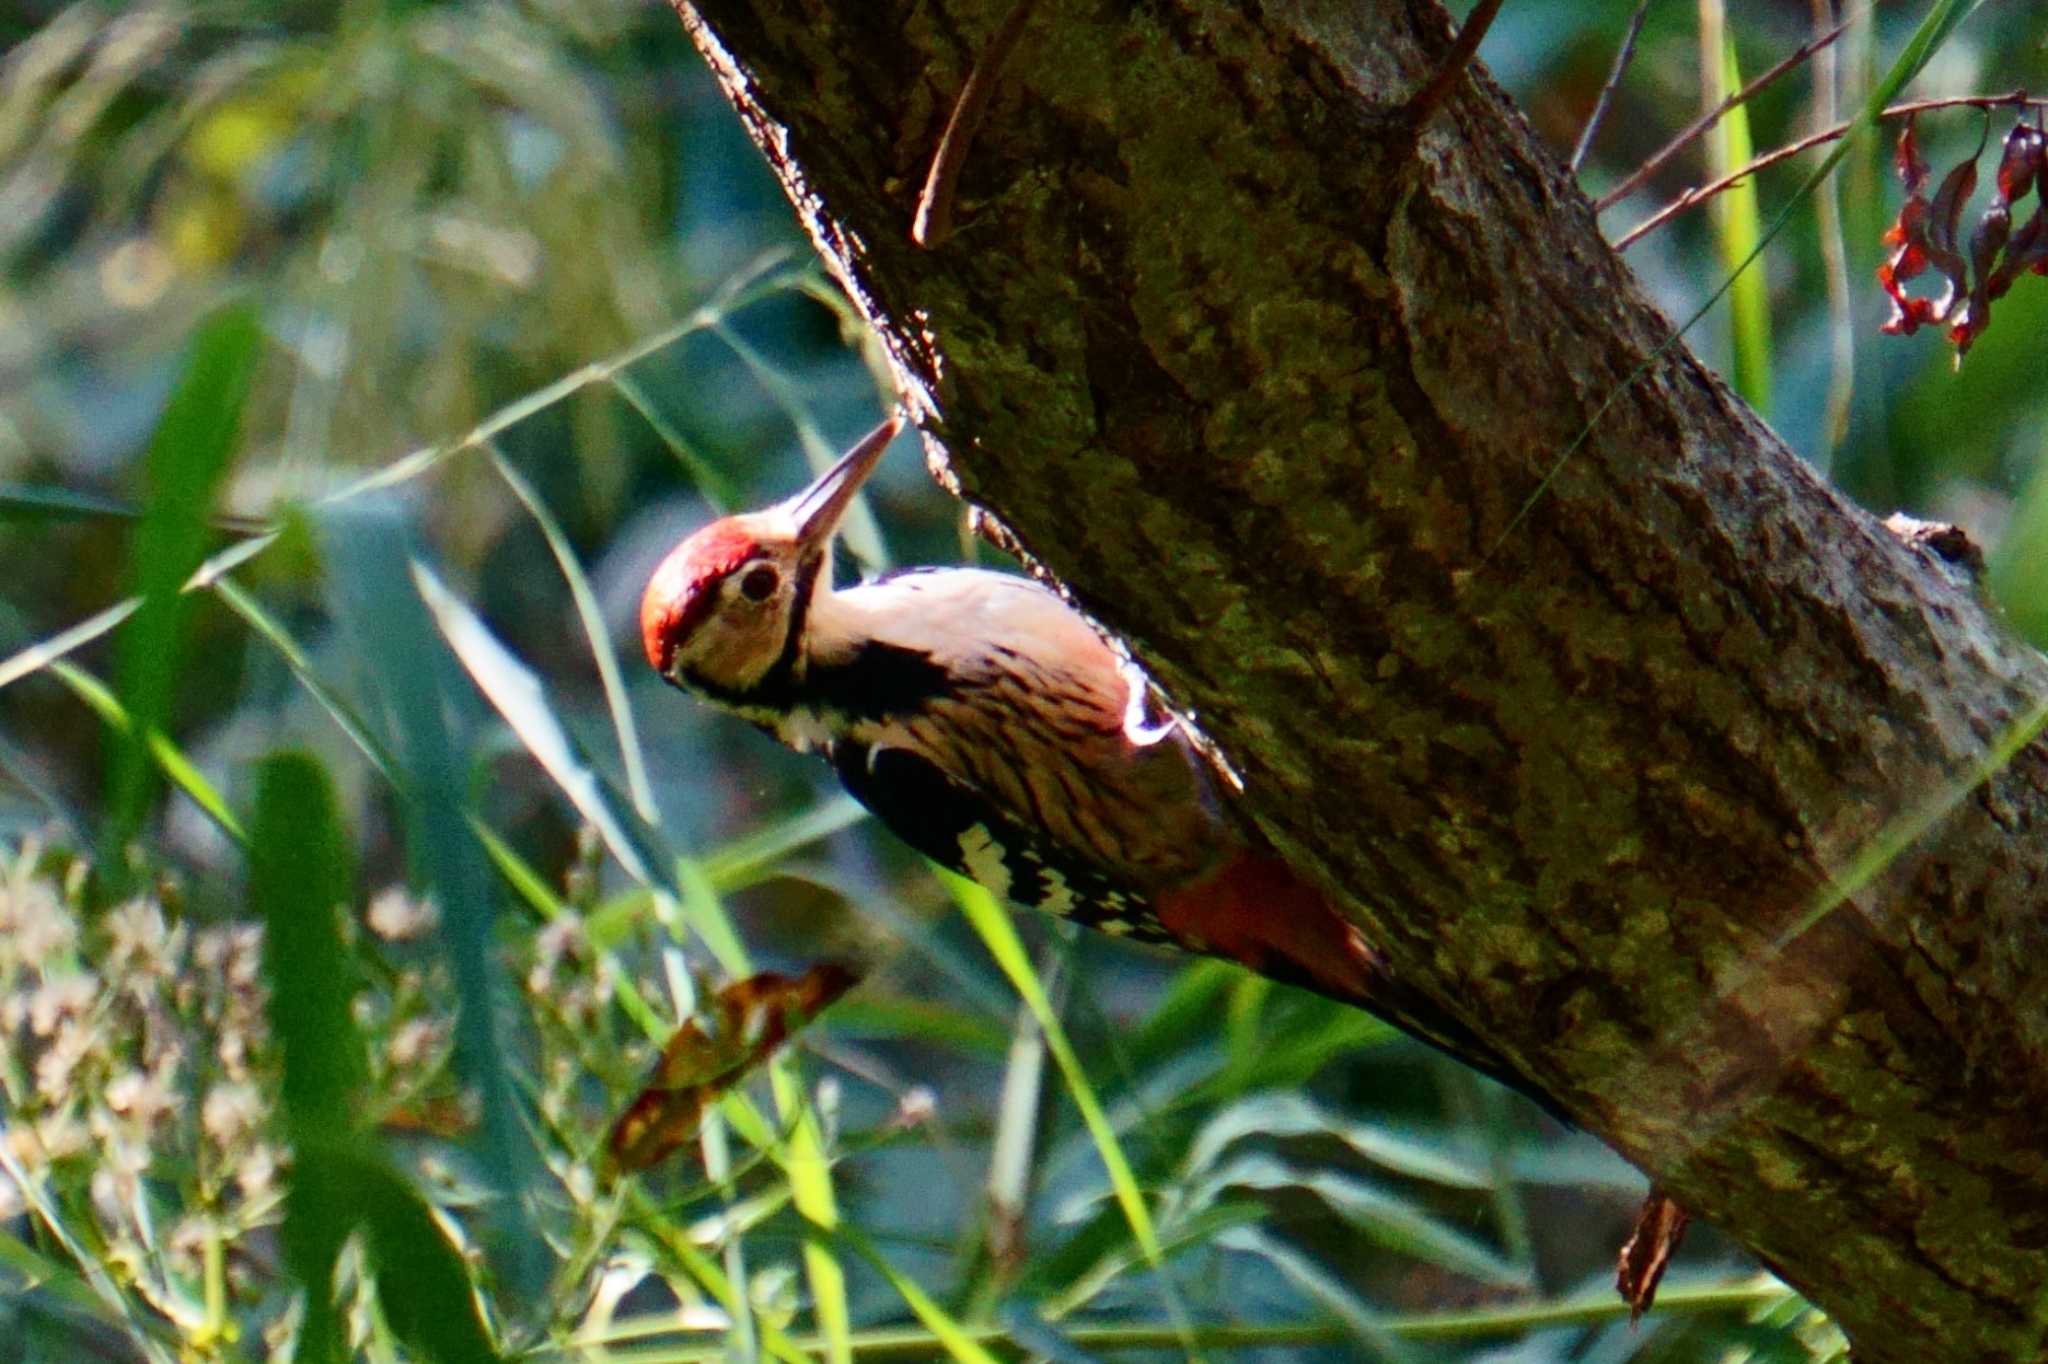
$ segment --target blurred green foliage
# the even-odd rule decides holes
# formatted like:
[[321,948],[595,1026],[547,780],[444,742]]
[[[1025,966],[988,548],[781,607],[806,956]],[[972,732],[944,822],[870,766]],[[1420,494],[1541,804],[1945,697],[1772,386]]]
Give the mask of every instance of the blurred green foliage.
[[[812,265],[785,206],[666,9],[632,0],[21,4],[0,25],[0,849],[0,1358],[234,1360],[360,1352],[366,1359],[976,1357],[1655,1361],[1825,1359],[1839,1344],[1820,1317],[1707,1231],[1696,1234],[1654,1317],[1632,1332],[1606,1283],[1641,1180],[1595,1144],[1361,1015],[1250,977],[1028,922],[954,913],[953,895],[802,760],[668,692],[638,663],[632,616],[643,579],[673,539],[714,511],[777,498],[873,418],[885,392],[846,306]],[[1883,145],[1862,145],[1841,167],[1848,315],[1829,307],[1823,235],[1803,206],[1757,267],[1776,425],[1868,505],[1961,521],[1986,545],[2018,622],[2041,620],[2034,548],[2048,543],[2037,335],[2048,281],[2022,281],[1958,376],[1937,336],[1879,338],[1878,237],[1896,201]],[[618,1184],[601,1173],[603,1135],[706,980],[834,957],[869,978],[705,1128],[698,1159]],[[1484,53],[1560,151],[1574,142],[1633,4],[1517,0]],[[1597,193],[1699,108],[1702,51],[1692,6],[1658,5],[1585,175]],[[2044,84],[2041,20],[2011,5],[1972,13],[1910,94]],[[961,520],[903,451],[875,484],[863,561],[957,559]],[[1699,213],[1629,253],[1672,317],[1687,317],[1722,283],[1715,227]],[[1889,3],[1841,42],[1841,107],[1850,111],[1928,11]],[[1809,5],[1731,6],[1727,69],[1760,71],[1809,33]],[[1747,126],[1761,148],[1808,126],[1803,74],[1756,101]],[[1701,176],[1697,150],[1608,214],[1617,232]],[[1922,126],[1938,168],[1977,140],[1978,116],[1958,112]],[[1768,222],[1813,163],[1761,179]],[[1731,353],[1720,311],[1688,339],[1716,363]],[[333,1280],[337,1312],[300,1294],[293,1274]]]

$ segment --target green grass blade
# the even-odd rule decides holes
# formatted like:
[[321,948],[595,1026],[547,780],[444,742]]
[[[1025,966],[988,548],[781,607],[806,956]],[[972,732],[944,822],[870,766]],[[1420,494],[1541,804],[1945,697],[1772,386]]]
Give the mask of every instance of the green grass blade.
[[307,755],[285,754],[266,759],[260,768],[248,896],[264,923],[263,968],[269,987],[267,1011],[283,1057],[282,1106],[295,1157],[281,1237],[286,1265],[306,1291],[297,1360],[313,1364],[337,1364],[346,1357],[343,1323],[333,1297],[334,1268],[356,1221],[347,1178],[330,1155],[349,1149],[355,1139],[359,1092],[369,1067],[350,1010],[355,965],[344,945],[338,914],[353,898],[352,874],[331,791],[317,762]]
[[111,765],[109,803],[110,847],[125,844],[139,826],[150,799],[154,768],[145,739],[166,727],[180,665],[180,646],[187,606],[180,589],[203,560],[210,511],[235,449],[261,336],[254,309],[236,303],[204,322],[191,343],[181,377],[160,419],[147,456],[147,499],[133,542],[131,580],[143,606],[117,636],[116,689],[135,725],[118,745]]
[[[1388,1336],[1409,1341],[1472,1343],[1512,1338],[1541,1330],[1596,1326],[1627,1321],[1631,1308],[1614,1293],[1608,1291],[1563,1299],[1382,1317],[1377,1324]],[[1795,1296],[1776,1279],[1754,1278],[1731,1283],[1664,1288],[1650,1315],[1657,1318],[1746,1317],[1770,1310]],[[1228,1351],[1301,1349],[1345,1344],[1347,1329],[1339,1323],[1318,1321],[1207,1325],[1194,1330],[1198,1345]],[[1184,1337],[1172,1324],[1137,1321],[1062,1328],[1074,1348],[1118,1355],[1144,1351],[1174,1351]],[[861,1331],[854,1341],[864,1359],[923,1360],[935,1354],[936,1336],[926,1327],[890,1327]],[[612,1355],[619,1364],[708,1364],[726,1357],[723,1345],[694,1343]],[[962,1328],[972,1341],[996,1344],[1008,1339],[999,1328]],[[567,1351],[551,1344],[543,1353],[559,1358]],[[816,1348],[812,1340],[796,1338],[793,1348]]]
[[[198,805],[230,838],[239,843],[246,841],[245,830],[223,797],[186,754],[160,730],[140,732],[140,747],[156,769]],[[136,739],[138,732],[135,720],[110,689],[86,671],[62,660],[50,663],[48,670],[102,718],[109,729],[126,740]]]
[[[477,816],[470,816],[470,825],[486,854],[508,886],[542,918],[551,921],[570,912],[540,875]],[[614,997],[621,1010],[648,1039],[658,1044],[666,1041],[674,1027],[647,1002],[632,974],[624,968],[609,947],[593,941],[590,948],[610,971]]]
[[328,684],[299,642],[255,598],[224,576],[213,584],[216,595],[280,653],[293,675],[386,780],[396,786],[400,782],[397,761],[364,718]]
[[149,1364],[174,1364],[175,1356],[154,1333],[154,1329],[109,1272],[105,1259],[96,1249],[90,1250],[73,1234],[38,1174],[23,1167],[10,1141],[0,1140],[0,1175],[10,1180],[28,1212],[77,1268],[108,1314],[125,1325],[129,1338]]
[[1028,1008],[1035,1015],[1071,1097],[1093,1141],[1117,1201],[1148,1264],[1160,1278],[1171,1317],[1185,1324],[1185,1317],[1165,1271],[1165,1258],[1154,1222],[1126,1153],[1031,963],[1007,911],[981,885],[949,872],[938,872],[966,918]]
[[490,442],[521,423],[592,386],[611,382],[614,376],[692,334],[722,325],[725,318],[761,299],[794,287],[810,267],[776,270],[787,258],[787,252],[769,253],[735,277],[718,296],[683,319],[644,338],[611,357],[581,367],[495,410],[461,437],[418,448],[322,497],[319,507],[335,508],[368,494],[402,485],[435,469],[449,459]]
[[125,504],[84,492],[56,486],[0,481],[0,522],[72,521],[101,519],[136,520],[139,514]]
[[612,375],[611,385],[668,448],[687,472],[697,490],[716,511],[723,513],[736,509],[740,491],[721,467],[701,456],[659,409],[643,388],[627,372]]
[[656,818],[656,808],[616,652],[591,586],[563,530],[529,482],[515,469],[494,444],[487,447],[496,471],[534,518],[558,564],[590,647],[616,734],[628,791],[640,816],[651,822]]
[[868,817],[868,812],[849,795],[840,794],[809,807],[795,815],[776,822],[696,859],[710,885],[722,894],[753,885],[774,871],[789,855],[814,842],[836,834]]
[[[683,1230],[651,1208],[642,1197],[635,1195],[636,1209],[644,1228],[729,1315],[735,1319],[746,1310],[741,1293],[713,1258],[692,1242]],[[814,1364],[814,1356],[807,1350],[794,1344],[782,1330],[767,1322],[757,1322],[760,1348],[785,1364]],[[727,1346],[721,1345],[713,1348],[710,1358],[728,1358]]]
[[1300,1094],[1287,1090],[1252,1094],[1217,1113],[1195,1134],[1182,1160],[1183,1171],[1194,1176],[1213,1165],[1230,1145],[1249,1137],[1323,1137],[1343,1144],[1360,1158],[1390,1172],[1445,1187],[1477,1191],[1491,1186],[1487,1173],[1428,1144],[1384,1130],[1371,1123],[1351,1120],[1325,1111]]
[[538,1305],[546,1278],[543,1247],[523,1195],[537,1180],[538,1159],[518,1112],[497,1002],[507,994],[493,938],[498,886],[467,823],[468,772],[456,726],[467,703],[406,570],[411,557],[410,536],[396,507],[381,500],[324,513],[319,526],[340,618],[360,647],[388,709],[406,804],[412,857],[442,907],[439,942],[462,1006],[454,1016],[455,1071],[480,1099],[482,1118],[478,1151],[488,1180],[505,1196],[491,1205],[494,1258],[518,1300]]
[[628,874],[643,884],[655,884],[668,860],[651,831],[586,760],[554,712],[539,678],[495,637],[481,619],[424,564],[416,560],[410,565],[413,584],[441,635],[474,682],[580,815],[590,823]]
[[131,597],[39,642],[26,647],[0,662],[0,689],[44,669],[68,654],[107,634],[136,611],[142,603]]
[[380,1158],[353,1162],[354,1197],[359,1201],[384,1318],[400,1340],[436,1364],[495,1364],[499,1357],[485,1324],[463,1258],[416,1189]]
[[1269,1263],[1302,1292],[1339,1316],[1361,1344],[1371,1345],[1375,1357],[1398,1362],[1418,1359],[1417,1351],[1387,1329],[1382,1315],[1375,1312],[1345,1283],[1299,1250],[1256,1226],[1242,1225],[1225,1229],[1216,1237],[1218,1246],[1257,1256]]
[[[1746,401],[1768,420],[1772,409],[1773,344],[1766,272],[1742,268],[1761,251],[1763,233],[1757,184],[1753,176],[1715,198],[1711,213],[1717,247],[1724,268],[1735,281],[1729,293],[1734,386]],[[1755,156],[1748,104],[1732,108],[1709,135],[1712,177],[1719,178],[1747,164]],[[1712,92],[1712,104],[1741,87],[1742,81],[1734,40],[1725,34],[1712,61],[1720,86]]]
[[[897,1269],[864,1237],[850,1227],[841,1227],[835,1238],[850,1246],[886,1279],[949,1357],[961,1364],[999,1364],[997,1358],[972,1334],[914,1281]],[[853,1357],[851,1339],[835,1343],[835,1353],[843,1346],[847,1360]]]
[[1526,1290],[1532,1286],[1521,1269],[1476,1240],[1428,1215],[1415,1202],[1335,1170],[1298,1167],[1271,1155],[1251,1154],[1232,1158],[1206,1178],[1195,1196],[1197,1202],[1209,1202],[1220,1192],[1233,1189],[1266,1192],[1298,1191],[1314,1196],[1377,1243],[1395,1251],[1499,1289]]

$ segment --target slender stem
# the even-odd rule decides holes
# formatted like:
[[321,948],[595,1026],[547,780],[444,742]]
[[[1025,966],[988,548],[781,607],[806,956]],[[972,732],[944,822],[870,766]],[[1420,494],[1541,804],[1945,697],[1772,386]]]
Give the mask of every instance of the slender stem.
[[1744,86],[1701,115],[1621,182],[1595,201],[1595,211],[1603,211],[1630,195],[1674,157],[1715,126],[1728,111],[1748,101],[1783,75],[1835,41],[1846,29],[1850,21],[1846,20],[1823,35],[1806,42]]
[[[1389,1317],[1378,1323],[1389,1336],[1414,1341],[1475,1341],[1562,1327],[1599,1325],[1626,1319],[1631,1308],[1615,1295],[1601,1295],[1535,1304]],[[1195,1343],[1216,1350],[1342,1344],[1355,1338],[1343,1323],[1318,1321],[1266,1324],[1224,1324],[1193,1327]],[[1661,1295],[1650,1316],[1701,1315],[1754,1311],[1792,1300],[1792,1292],[1776,1280],[1758,1279],[1727,1285],[1671,1289]],[[1188,1336],[1167,1324],[1140,1323],[1107,1325],[1062,1325],[1061,1336],[1076,1348],[1102,1353],[1184,1348]],[[857,1357],[864,1361],[943,1358],[947,1351],[931,1332],[911,1326],[857,1331],[851,1340]],[[723,1344],[693,1343],[610,1353],[615,1364],[691,1364],[723,1358]],[[973,1327],[966,1333],[979,1344],[997,1345],[1008,1342],[1008,1333],[1000,1327]],[[813,1345],[811,1338],[797,1336],[792,1343],[801,1349]],[[561,1353],[556,1347],[542,1347],[539,1358]]]
[[985,117],[989,101],[1003,69],[1020,38],[1036,0],[1017,0],[980,54],[961,89],[940,140],[919,198],[911,231],[912,242],[924,248],[936,248],[951,234],[952,209],[959,177],[974,138]]
[[1408,102],[1405,111],[1408,121],[1417,129],[1421,128],[1448,96],[1451,90],[1462,77],[1501,7],[1504,0],[1480,0],[1458,32],[1444,61],[1427,86]]
[[[1678,214],[1722,192],[1753,174],[1844,136],[1853,124],[1843,122],[1769,152],[1719,179],[1687,191],[1616,240],[1615,249],[1621,251]],[[2048,98],[2031,98],[2018,89],[2002,96],[1955,96],[1915,101],[1888,107],[1877,116],[1881,122],[1924,112],[1965,106],[1987,111],[1999,108],[2048,108]]]
[[[1832,177],[1816,189],[1816,225],[1825,275],[1829,318],[1830,358],[1822,466],[1824,470],[1847,436],[1854,393],[1855,337],[1846,240],[1838,182]],[[1814,69],[1814,126],[1827,127],[1838,121],[1840,52],[1831,50],[1816,57]],[[1834,16],[1834,0],[1811,0],[1813,28],[1819,32]]]
[[1609,111],[1619,85],[1631,61],[1652,0],[1641,0],[1633,13],[1606,80],[1572,153],[1569,166],[1574,175],[1578,172],[1603,121]]

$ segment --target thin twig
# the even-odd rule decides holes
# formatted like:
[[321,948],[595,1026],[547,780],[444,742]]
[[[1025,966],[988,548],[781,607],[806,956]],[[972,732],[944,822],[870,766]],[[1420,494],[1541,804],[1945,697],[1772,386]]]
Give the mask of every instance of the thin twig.
[[[1844,136],[1854,122],[1841,123],[1777,149],[1712,182],[1689,190],[1614,241],[1615,250],[1622,250],[1687,209],[1712,198],[1755,173]],[[1956,96],[1916,101],[1886,108],[1877,116],[1879,121],[1887,121],[1923,112],[1967,106],[1988,112],[2000,108],[2027,108],[2048,109],[2048,98],[2030,98],[2020,89],[2007,94],[1992,96]]]
[[990,99],[1002,71],[1019,40],[1036,0],[1017,0],[980,54],[960,91],[937,148],[918,201],[911,231],[912,241],[920,247],[935,248],[951,233],[953,203],[958,180],[975,135],[984,119]]
[[1635,191],[1671,159],[1712,128],[1732,109],[1748,101],[1780,77],[1835,41],[1847,28],[1849,21],[1845,20],[1827,33],[1805,43],[1695,120],[1621,182],[1594,202],[1596,211],[1604,211]]
[[1461,79],[1502,5],[1504,0],[1480,0],[1459,30],[1445,59],[1427,86],[1407,103],[1404,113],[1412,127],[1420,129],[1448,96],[1454,85]]
[[1609,111],[1619,85],[1631,61],[1652,0],[1641,0],[1632,16],[1607,78],[1571,155],[1569,167],[1574,174],[1578,172],[1600,127]]

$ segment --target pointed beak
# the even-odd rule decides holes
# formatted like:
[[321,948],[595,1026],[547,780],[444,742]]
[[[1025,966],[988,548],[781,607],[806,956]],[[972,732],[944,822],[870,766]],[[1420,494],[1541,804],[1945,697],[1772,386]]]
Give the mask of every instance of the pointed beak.
[[857,492],[876,466],[884,450],[903,427],[903,418],[896,414],[868,434],[809,487],[784,505],[797,526],[797,540],[806,552],[828,545]]

